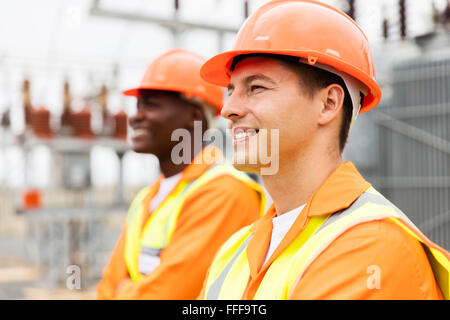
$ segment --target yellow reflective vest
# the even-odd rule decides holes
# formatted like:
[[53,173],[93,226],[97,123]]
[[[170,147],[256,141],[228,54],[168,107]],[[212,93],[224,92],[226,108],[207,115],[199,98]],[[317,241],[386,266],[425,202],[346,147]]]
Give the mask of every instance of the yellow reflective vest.
[[152,252],[153,255],[159,256],[160,252],[170,243],[170,239],[176,228],[178,216],[187,198],[200,187],[206,184],[210,181],[222,175],[229,175],[243,182],[258,192],[261,199],[261,215],[263,214],[265,206],[265,197],[261,187],[244,173],[238,171],[230,165],[225,163],[213,165],[203,175],[196,179],[191,181],[181,181],[176,188],[150,216],[142,229],[142,221],[147,214],[149,208],[142,205],[144,199],[148,194],[150,187],[146,187],[140,191],[133,201],[128,211],[125,244],[125,260],[130,277],[134,281],[138,281],[144,276],[139,272],[138,263],[139,255],[141,252]]
[[[315,216],[310,219],[306,227],[292,243],[276,258],[268,269],[253,299],[288,299],[307,268],[330,244],[348,229],[361,223],[383,219],[390,219],[412,236],[423,244],[437,282],[445,299],[450,299],[449,284],[449,275],[450,265],[448,252],[435,245],[424,235],[417,228],[402,212],[371,186],[347,209],[337,213],[326,216]],[[237,232],[222,246],[211,265],[205,287],[205,299],[241,299],[244,295],[250,274],[246,248],[252,236],[251,225]]]

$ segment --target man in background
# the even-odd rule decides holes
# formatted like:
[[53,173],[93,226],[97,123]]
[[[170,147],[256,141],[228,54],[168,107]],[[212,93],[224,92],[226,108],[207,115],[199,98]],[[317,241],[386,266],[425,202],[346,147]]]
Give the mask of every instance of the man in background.
[[[195,124],[201,123],[203,132],[210,126],[214,116],[221,110],[223,95],[221,89],[202,80],[199,72],[204,60],[201,56],[185,50],[177,49],[163,54],[150,64],[139,87],[125,91],[124,94],[137,97],[137,113],[128,120],[132,130],[131,138],[134,152],[154,154],[158,158],[162,175],[154,184],[141,190],[131,204],[123,230],[103,274],[103,278],[97,288],[99,299],[193,299],[198,296],[208,267],[221,244],[234,232],[259,218],[264,207],[263,192],[258,184],[228,164],[220,163],[222,155],[218,148],[201,145],[202,141],[194,141]],[[179,154],[172,152],[178,141],[172,141],[172,134],[177,129],[189,133],[189,147]],[[195,144],[200,143],[201,148],[197,152]],[[179,162],[180,158],[190,160]]]

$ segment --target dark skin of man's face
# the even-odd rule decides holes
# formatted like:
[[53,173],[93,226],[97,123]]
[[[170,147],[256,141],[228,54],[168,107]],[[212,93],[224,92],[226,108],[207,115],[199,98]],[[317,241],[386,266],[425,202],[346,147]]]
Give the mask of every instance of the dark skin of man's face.
[[165,165],[161,162],[170,162],[170,157],[172,149],[180,141],[171,141],[171,136],[173,131],[179,128],[187,129],[188,131],[192,131],[194,126],[194,121],[203,119],[202,112],[199,108],[194,106],[179,98],[178,93],[164,91],[148,90],[142,90],[139,95],[137,105],[137,113],[129,118],[129,124],[133,128],[132,139],[132,146],[134,151],[140,153],[149,153],[153,154],[159,158],[161,166]]

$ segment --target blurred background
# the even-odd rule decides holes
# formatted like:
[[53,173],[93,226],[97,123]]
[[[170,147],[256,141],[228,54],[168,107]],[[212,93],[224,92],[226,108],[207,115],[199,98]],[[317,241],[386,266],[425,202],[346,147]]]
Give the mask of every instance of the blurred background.
[[[17,0],[0,2],[0,299],[63,299],[94,298],[96,285],[121,229],[128,206],[140,188],[153,182],[160,173],[155,156],[134,154],[127,141],[127,117],[135,111],[136,100],[122,96],[121,91],[138,84],[149,62],[170,48],[181,47],[195,51],[207,57],[231,48],[237,31],[247,16],[268,0]],[[448,250],[450,246],[450,4],[448,0],[323,0],[352,16],[368,36],[374,56],[378,80],[384,92],[380,107],[358,116],[343,157],[354,162],[364,177],[407,214],[428,237]],[[81,282],[79,287],[68,286],[68,279],[73,273],[72,265],[80,266]],[[224,127],[224,121],[219,120],[219,126]]]

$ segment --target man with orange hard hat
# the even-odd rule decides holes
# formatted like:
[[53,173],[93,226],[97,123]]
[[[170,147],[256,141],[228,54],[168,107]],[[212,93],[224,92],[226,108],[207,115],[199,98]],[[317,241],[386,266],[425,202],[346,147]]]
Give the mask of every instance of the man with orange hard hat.
[[[103,272],[103,277],[97,289],[99,299],[193,299],[198,296],[208,267],[221,244],[234,232],[259,218],[264,207],[264,196],[260,186],[243,173],[222,162],[222,155],[220,149],[200,143],[200,150],[196,150],[195,131],[196,122],[202,125],[202,133],[210,126],[214,116],[221,110],[223,95],[221,89],[202,80],[199,71],[205,59],[194,53],[176,48],[156,58],[149,66],[139,87],[125,91],[124,94],[137,97],[137,113],[128,120],[133,132],[131,139],[134,151],[141,153],[153,153],[159,160],[162,176],[152,185],[141,190],[132,202],[120,237],[109,261]],[[173,152],[177,144],[172,135],[177,131],[187,134],[182,144],[189,146],[182,150],[182,155]]]
[[[367,38],[355,22],[344,13],[328,5],[312,0],[274,0],[265,4],[249,17],[238,33],[233,50],[214,56],[202,66],[201,74],[205,81],[228,88],[229,97],[221,112],[222,116],[230,120],[234,145],[235,168],[261,174],[264,184],[274,203],[265,215],[253,224],[237,232],[221,247],[208,272],[200,298],[207,299],[449,299],[449,253],[429,240],[405,215],[366,181],[351,162],[343,162],[341,156],[352,123],[358,114],[374,108],[381,100],[381,91],[375,79],[374,65]],[[278,171],[263,175],[268,163],[259,160],[259,150],[278,144]],[[235,160],[249,159],[257,154],[257,162]]]

